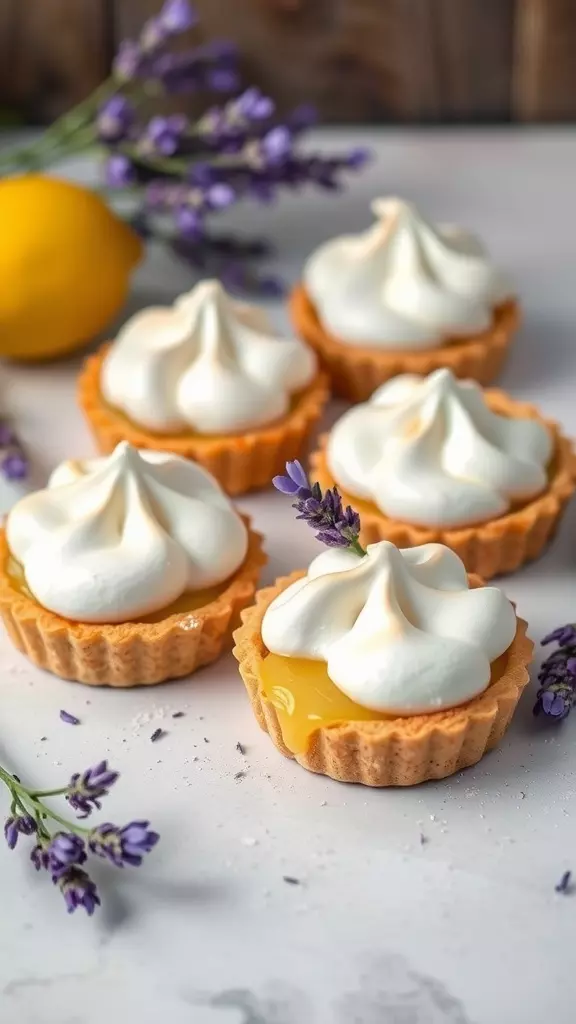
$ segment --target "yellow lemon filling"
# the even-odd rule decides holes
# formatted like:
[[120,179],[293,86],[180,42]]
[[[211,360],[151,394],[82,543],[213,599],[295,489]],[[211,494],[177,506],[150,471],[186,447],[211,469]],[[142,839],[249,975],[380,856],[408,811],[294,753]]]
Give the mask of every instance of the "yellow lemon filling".
[[330,679],[324,662],[268,654],[260,666],[260,673],[263,695],[276,709],[284,743],[292,753],[304,753],[309,745],[310,737],[319,728],[340,722],[386,720],[395,717],[368,709],[349,699]]
[[[154,612],[128,621],[153,624],[164,620],[175,614],[185,614],[196,610],[207,605],[218,598],[228,587],[229,579],[217,585],[196,591],[186,592],[169,605]],[[27,584],[22,565],[10,554],[6,563],[6,573],[14,590],[39,604]]]

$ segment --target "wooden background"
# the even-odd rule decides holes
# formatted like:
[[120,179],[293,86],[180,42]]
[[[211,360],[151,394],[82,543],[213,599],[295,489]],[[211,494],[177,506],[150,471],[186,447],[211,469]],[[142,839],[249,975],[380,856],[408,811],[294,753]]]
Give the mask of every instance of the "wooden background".
[[[225,36],[236,41],[242,53],[247,81],[257,83],[276,98],[281,109],[305,100],[315,103],[326,121],[441,122],[468,121],[548,121],[576,119],[576,0],[196,0],[204,38]],[[87,94],[105,75],[119,39],[136,32],[144,19],[159,8],[161,0],[0,0],[0,112],[6,122],[14,113],[27,120],[45,122]]]

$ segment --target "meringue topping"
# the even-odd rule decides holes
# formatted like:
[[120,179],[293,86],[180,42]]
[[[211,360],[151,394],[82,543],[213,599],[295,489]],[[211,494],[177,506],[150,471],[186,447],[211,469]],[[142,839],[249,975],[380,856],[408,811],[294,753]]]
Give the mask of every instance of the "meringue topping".
[[302,341],[277,337],[265,313],[261,309],[231,300],[218,281],[205,280],[171,306],[145,309],[132,318],[120,332],[104,361],[101,380],[102,394],[106,401],[123,412],[139,425],[158,433],[172,433],[190,430],[205,435],[243,432],[272,422],[288,413],[292,396],[311,382],[318,368],[314,353]]

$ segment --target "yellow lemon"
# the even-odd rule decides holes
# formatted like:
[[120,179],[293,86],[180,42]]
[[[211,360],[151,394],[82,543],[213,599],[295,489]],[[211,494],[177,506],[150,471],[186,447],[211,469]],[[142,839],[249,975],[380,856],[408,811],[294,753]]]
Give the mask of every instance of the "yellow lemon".
[[130,272],[142,256],[142,242],[130,228],[118,218],[94,192],[62,180],[31,174],[0,181],[0,355],[25,360],[49,359],[80,346],[106,327],[122,307],[128,291]]

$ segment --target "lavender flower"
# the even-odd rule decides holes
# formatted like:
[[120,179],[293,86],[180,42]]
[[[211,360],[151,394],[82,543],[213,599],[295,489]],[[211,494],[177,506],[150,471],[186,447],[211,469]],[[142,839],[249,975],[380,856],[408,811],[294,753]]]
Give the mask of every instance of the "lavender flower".
[[5,820],[4,833],[7,844],[10,849],[15,849],[19,835],[30,835],[36,832],[37,828],[37,824],[35,820],[31,815],[25,814],[14,814]]
[[576,646],[576,625],[572,624],[568,624],[558,628],[545,636],[541,642],[543,646],[556,642],[561,647],[567,647]]
[[113,62],[113,76],[120,83],[129,83],[139,76],[143,71],[145,67],[145,55],[140,45],[132,40],[126,40],[121,43],[117,54]]
[[114,188],[122,188],[127,187],[135,183],[136,179],[136,172],[133,164],[129,158],[123,154],[115,153],[109,157],[105,169],[105,175],[107,184]]
[[[249,245],[238,245],[236,253],[222,251],[208,227],[212,216],[244,198],[270,204],[284,191],[310,185],[325,189],[339,189],[344,175],[362,167],[368,155],[358,148],[334,156],[300,151],[303,133],[316,120],[313,108],[305,104],[283,118],[278,117],[273,100],[256,87],[241,88],[237,47],[227,40],[215,40],[173,52],[173,40],[197,24],[197,15],[188,0],[166,0],[159,14],[147,20],[137,38],[125,40],[118,49],[110,79],[82,104],[51,127],[51,146],[45,147],[42,139],[28,147],[3,154],[3,161],[10,171],[49,166],[68,151],[98,144],[102,153],[105,182],[110,188],[131,189],[135,201],[125,215],[144,238],[159,237],[178,255],[199,270],[221,278],[236,292],[255,290],[265,295],[278,296],[283,288],[276,278],[245,268],[245,262],[254,256]],[[208,89],[233,96],[192,121],[181,114],[146,116],[148,97],[188,95]],[[27,468],[21,452],[9,450],[2,469],[13,478],[22,476]]]
[[96,124],[99,137],[102,141],[111,143],[121,141],[127,137],[130,129],[134,122],[134,110],[133,106],[126,97],[120,94],[116,94],[106,101],[100,108],[97,115]]
[[149,67],[143,65],[142,73],[155,83],[156,90],[172,95],[196,92],[201,89],[219,92],[232,92],[238,87],[237,56],[236,48],[231,44],[214,41],[203,46],[181,53],[163,53],[150,62]]
[[[64,796],[72,806],[87,816],[118,779],[118,773],[110,770],[106,759],[81,774],[75,773],[66,787],[41,791],[25,787],[19,778],[0,766],[0,781],[7,787],[12,799],[11,814],[5,823],[4,832],[9,848],[14,849],[21,834],[36,837],[30,852],[30,860],[37,871],[49,871],[53,882],[62,891],[69,913],[81,906],[91,915],[100,902],[96,887],[81,866],[87,861],[89,851],[119,866],[127,864],[139,866],[145,854],[151,851],[159,839],[158,834],[150,829],[148,821],[136,820],[122,828],[106,823],[92,830],[82,828],[75,822],[67,822],[44,801],[44,797]],[[51,833],[51,820],[65,827]]]
[[132,866],[140,866],[144,855],[150,852],[159,840],[159,835],[149,829],[149,821],[139,820],[120,828],[110,823],[105,823],[101,825],[90,834],[89,844],[91,851],[101,857],[108,859],[117,867]]
[[61,709],[59,714],[60,720],[67,724],[76,725],[80,724],[80,719],[63,709]]
[[84,840],[79,836],[73,833],[58,832],[52,838],[48,851],[50,859],[50,867],[55,875],[72,865],[76,865],[84,863],[87,859]]
[[42,838],[33,848],[30,855],[30,859],[37,871],[50,869],[51,861],[50,855],[49,844],[46,839]]
[[80,812],[79,817],[84,818],[88,817],[94,808],[100,809],[100,801],[109,791],[119,778],[119,774],[108,767],[107,761],[103,760],[95,766],[88,769],[81,774],[77,773],[73,775],[70,781],[66,797],[71,807]]
[[15,451],[6,455],[2,461],[2,471],[5,477],[9,480],[16,481],[26,478],[29,468],[28,462],[25,456],[20,452]]
[[572,623],[554,630],[543,639],[542,644],[557,643],[558,647],[542,664],[538,678],[540,684],[533,711],[535,715],[543,714],[551,720],[560,721],[567,717],[576,702],[576,627]]
[[60,873],[53,876],[53,881],[60,889],[65,901],[68,913],[72,913],[81,906],[90,917],[101,903],[96,887],[85,871],[73,865]]
[[336,547],[348,547],[357,542],[360,530],[360,517],[349,505],[344,510],[341,497],[336,487],[329,489],[323,493],[319,485],[314,483],[310,497],[302,497],[293,505],[299,512],[296,518],[304,520],[314,529],[318,530],[316,538],[326,545]]
[[178,34],[187,31],[196,25],[198,20],[197,14],[187,0],[166,0],[166,1],[160,13],[159,18],[167,29],[171,34]]
[[343,507],[342,499],[336,487],[323,492],[318,482],[311,484],[301,464],[296,461],[286,463],[287,475],[274,477],[272,483],[279,491],[297,498],[292,507],[298,511],[296,518],[304,521],[317,531],[316,538],[327,546],[350,548],[362,557],[365,553],[359,541],[361,524],[359,514],[349,506]]
[[177,152],[182,138],[188,127],[188,119],[183,115],[175,114],[167,117],[161,116],[153,117],[148,124],[145,132],[138,145],[139,151],[143,155],[157,153],[161,155],[170,156]]
[[311,496],[312,490],[310,482],[305,470],[301,463],[298,460],[286,462],[286,476],[279,475],[274,477],[272,481],[274,487],[282,493],[301,498]]

